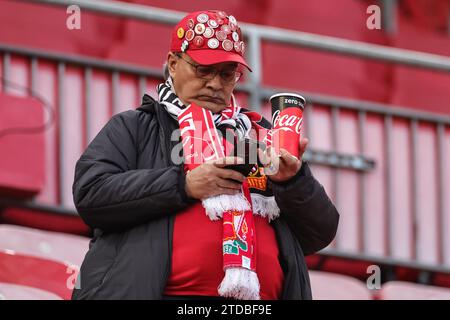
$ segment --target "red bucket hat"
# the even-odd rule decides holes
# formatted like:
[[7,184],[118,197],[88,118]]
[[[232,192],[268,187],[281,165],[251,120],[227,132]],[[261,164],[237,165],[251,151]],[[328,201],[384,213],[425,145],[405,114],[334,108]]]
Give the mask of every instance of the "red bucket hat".
[[245,50],[245,45],[240,28],[237,23],[236,19],[232,15],[228,15],[222,11],[209,10],[191,13],[182,19],[173,29],[170,50],[173,52],[185,52],[196,62],[203,65],[207,65],[225,62],[236,62],[243,65],[251,71],[244,58]]

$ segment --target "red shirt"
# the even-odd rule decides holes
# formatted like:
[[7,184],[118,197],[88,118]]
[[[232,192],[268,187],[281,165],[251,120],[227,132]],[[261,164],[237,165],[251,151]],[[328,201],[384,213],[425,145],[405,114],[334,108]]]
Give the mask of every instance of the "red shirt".
[[[201,202],[192,205],[184,211],[176,215],[174,227],[172,262],[172,267],[164,295],[195,295],[218,296],[217,289],[224,277],[222,247],[222,221],[211,221],[206,215]],[[278,258],[279,253],[274,230],[267,219],[254,215],[254,222],[256,233],[256,267],[261,289],[261,299],[280,299],[283,282],[283,273]]]

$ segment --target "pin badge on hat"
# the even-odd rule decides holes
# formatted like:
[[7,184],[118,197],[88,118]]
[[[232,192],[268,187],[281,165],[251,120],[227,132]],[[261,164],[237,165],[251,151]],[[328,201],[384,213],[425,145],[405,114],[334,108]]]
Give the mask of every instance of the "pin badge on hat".
[[185,37],[187,41],[192,41],[195,35],[194,31],[191,29],[187,31]]
[[224,31],[218,30],[220,31],[216,31],[216,36],[219,41],[224,41],[227,37],[226,33]]
[[204,32],[203,35],[204,37],[208,38],[212,38],[214,34],[214,30],[212,28],[208,27],[207,27]]
[[218,48],[219,44],[219,40],[216,39],[216,38],[212,38],[208,40],[207,44],[209,48],[214,49]]
[[181,26],[179,29],[178,27],[177,34],[178,38],[181,39],[183,38],[185,32],[183,28]]
[[188,41],[184,40],[181,46],[181,51],[184,52],[186,51],[189,45]]
[[226,13],[223,11],[219,11],[215,14],[217,14],[217,16],[223,19],[227,17]]
[[231,33],[231,27],[229,25],[225,25],[225,24],[221,26],[221,31],[225,32],[227,34]]
[[245,43],[242,41],[240,41],[240,45],[242,54],[243,56],[245,52]]
[[236,52],[240,52],[241,51],[241,47],[240,42],[235,42],[234,44],[234,48]]
[[191,29],[193,29],[195,25],[195,23],[193,19],[192,18],[188,20],[188,27]]
[[212,28],[217,28],[219,25],[217,21],[216,20],[212,20],[212,19],[208,21],[208,25]]
[[203,37],[201,36],[196,36],[193,41],[194,45],[198,47],[201,47],[203,45],[204,41]]
[[235,17],[231,15],[229,16],[228,17],[230,24],[232,24],[236,25],[237,23],[237,21]]
[[232,41],[227,39],[226,39],[222,42],[222,46],[225,51],[231,51],[233,48],[234,47]]
[[209,20],[209,16],[205,13],[202,13],[197,16],[197,21],[201,23],[205,23]]
[[195,33],[199,35],[203,34],[206,28],[204,24],[202,23],[198,23],[195,27]]
[[233,40],[237,42],[238,40],[239,42],[239,36],[237,32],[233,32],[232,35]]

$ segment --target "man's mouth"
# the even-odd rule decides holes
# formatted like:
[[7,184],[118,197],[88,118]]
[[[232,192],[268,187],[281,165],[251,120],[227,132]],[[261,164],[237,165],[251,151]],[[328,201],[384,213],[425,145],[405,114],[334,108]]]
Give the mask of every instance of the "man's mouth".
[[214,97],[202,95],[197,97],[198,100],[203,101],[209,102],[217,104],[224,104],[224,100],[220,98],[216,97]]

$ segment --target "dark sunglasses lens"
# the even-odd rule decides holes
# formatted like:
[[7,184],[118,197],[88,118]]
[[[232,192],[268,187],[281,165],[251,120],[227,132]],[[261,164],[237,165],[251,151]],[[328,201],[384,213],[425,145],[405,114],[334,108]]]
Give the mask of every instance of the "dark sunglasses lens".
[[236,76],[236,72],[234,71],[222,71],[220,74],[222,79],[227,82],[235,81]]
[[197,75],[200,77],[205,78],[211,78],[211,76],[214,76],[216,72],[215,69],[207,66],[198,66],[196,67],[197,71]]

